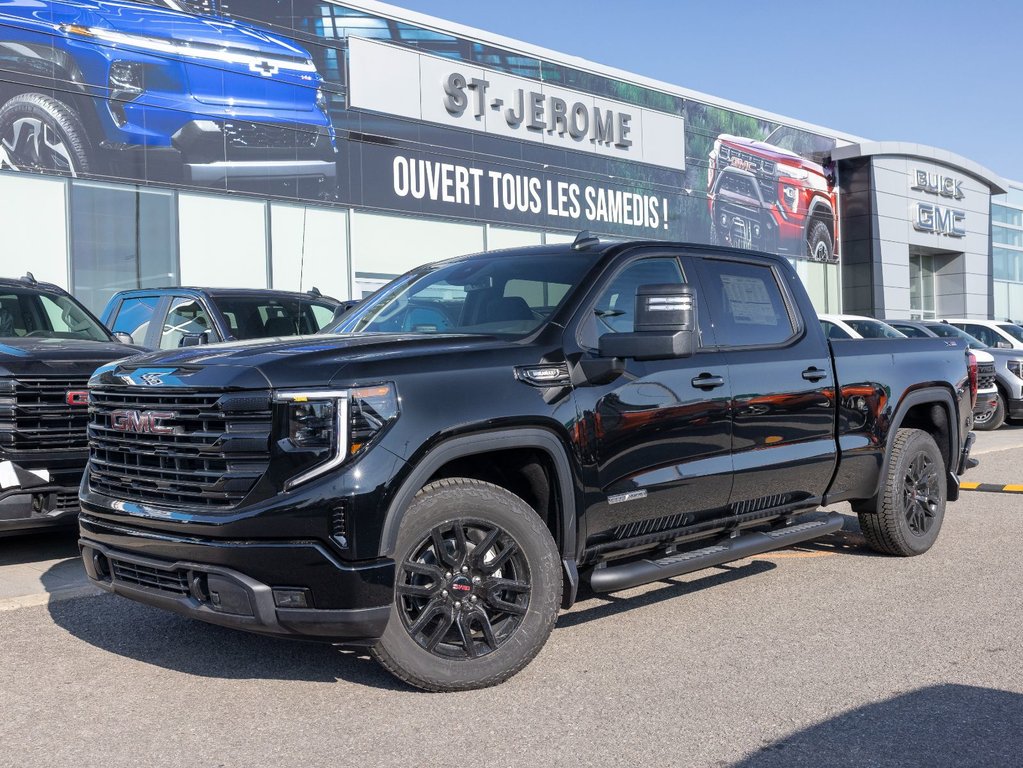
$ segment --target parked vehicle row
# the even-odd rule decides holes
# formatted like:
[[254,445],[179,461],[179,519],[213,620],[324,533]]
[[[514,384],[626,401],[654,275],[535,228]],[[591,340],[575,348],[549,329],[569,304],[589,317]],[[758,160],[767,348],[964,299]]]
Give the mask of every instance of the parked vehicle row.
[[[978,396],[974,411],[974,428],[981,430],[993,430],[998,428],[1009,418],[1023,418],[1023,340],[1023,328],[1011,323],[973,320],[894,320],[882,321],[873,318],[853,315],[820,315],[821,324],[829,339],[910,337],[917,338],[955,338],[964,341],[975,354],[978,367]],[[984,339],[979,338],[966,331],[967,327],[980,331]],[[1018,343],[1018,348],[1010,348],[1010,343]]]

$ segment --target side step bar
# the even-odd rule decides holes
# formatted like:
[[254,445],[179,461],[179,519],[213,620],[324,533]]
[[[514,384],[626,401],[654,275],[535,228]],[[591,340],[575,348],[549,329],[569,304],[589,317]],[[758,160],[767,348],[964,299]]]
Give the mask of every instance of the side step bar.
[[609,566],[593,570],[590,579],[590,585],[594,592],[613,592],[711,567],[823,536],[841,529],[845,518],[838,513],[832,512],[826,518],[765,532],[749,532],[702,549],[667,556],[657,560],[646,559],[615,566]]

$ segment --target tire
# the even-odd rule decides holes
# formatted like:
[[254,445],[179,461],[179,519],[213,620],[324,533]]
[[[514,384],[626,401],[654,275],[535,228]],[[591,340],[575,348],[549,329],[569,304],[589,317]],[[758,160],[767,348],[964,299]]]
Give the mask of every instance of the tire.
[[24,93],[11,98],[0,110],[0,169],[53,173],[74,177],[89,173],[93,168],[92,150],[83,123],[75,110],[59,100],[37,93]]
[[385,669],[412,686],[429,691],[455,691],[483,688],[503,682],[526,666],[541,649],[555,626],[562,592],[562,574],[557,546],[545,524],[523,500],[501,487],[473,479],[455,478],[430,483],[417,494],[400,525],[395,552],[396,566],[395,596],[387,628],[370,653]]
[[1006,419],[1006,410],[1004,400],[1000,392],[996,396],[996,407],[982,418],[975,418],[974,425],[974,429],[981,431],[992,431],[997,429],[1003,425]]
[[812,261],[829,263],[833,260],[834,248],[832,236],[826,224],[820,221],[813,221],[810,226],[807,237],[807,258]]
[[879,497],[872,510],[866,506],[856,507],[862,532],[871,548],[881,553],[900,556],[915,556],[925,553],[937,539],[943,520],[946,502],[945,466],[938,448],[931,435],[920,430],[903,428],[897,431]]

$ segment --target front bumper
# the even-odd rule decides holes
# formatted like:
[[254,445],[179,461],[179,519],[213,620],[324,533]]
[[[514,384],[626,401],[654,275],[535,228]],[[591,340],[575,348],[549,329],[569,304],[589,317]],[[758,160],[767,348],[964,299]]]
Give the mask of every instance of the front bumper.
[[1007,413],[1010,418],[1017,419],[1023,418],[1023,399],[1017,400],[1010,399],[1005,401]]
[[77,475],[60,474],[52,475],[48,472],[26,470],[18,465],[5,461],[0,468],[0,534],[21,533],[73,524],[79,511]]
[[[89,580],[109,592],[206,622],[272,636],[314,639],[352,644],[370,644],[380,637],[387,625],[393,593],[394,563],[389,559],[344,564],[315,541],[257,541],[203,540],[128,527],[83,514],[80,519],[80,547]],[[281,607],[276,604],[274,589],[305,593],[309,607]]]

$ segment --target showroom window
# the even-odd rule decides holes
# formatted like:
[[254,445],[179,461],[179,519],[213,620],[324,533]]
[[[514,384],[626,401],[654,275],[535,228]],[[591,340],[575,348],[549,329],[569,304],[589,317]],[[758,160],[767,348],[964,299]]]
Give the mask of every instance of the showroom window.
[[174,192],[127,185],[115,185],[75,180],[70,189],[72,277],[73,292],[93,313],[100,314],[112,295],[121,290],[173,285],[178,279]]
[[995,319],[1023,320],[1023,192],[1010,186],[1009,193],[999,198],[1001,203],[992,203],[991,210],[993,301]]

